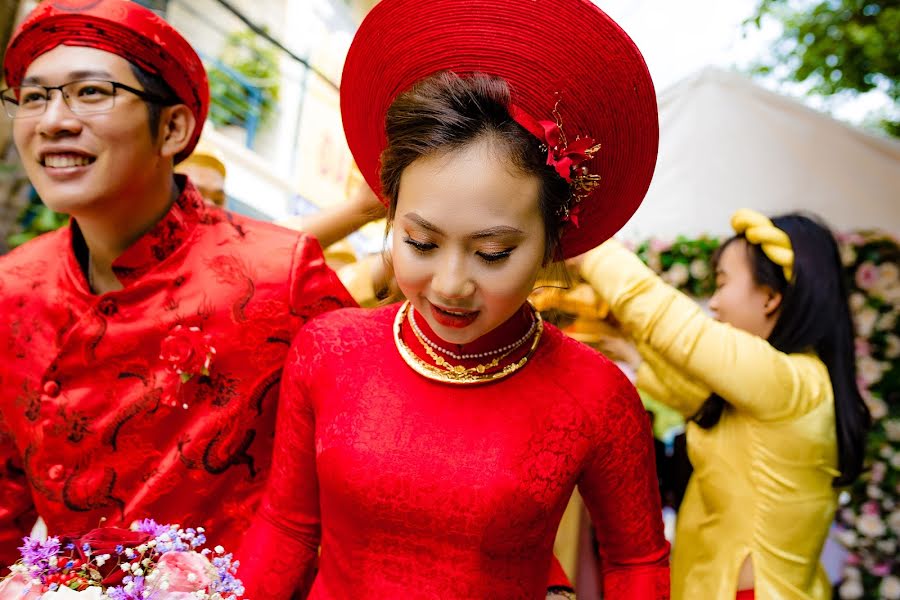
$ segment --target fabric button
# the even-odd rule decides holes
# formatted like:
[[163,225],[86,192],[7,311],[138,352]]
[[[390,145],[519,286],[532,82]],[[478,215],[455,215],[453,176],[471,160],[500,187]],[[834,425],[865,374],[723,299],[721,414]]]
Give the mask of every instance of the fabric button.
[[104,298],[98,303],[97,307],[99,312],[105,316],[110,317],[116,315],[118,311],[118,306],[116,300],[112,298]]
[[47,472],[48,478],[52,481],[59,481],[64,477],[65,473],[65,469],[62,464],[57,464],[50,467]]
[[55,398],[59,395],[60,391],[60,387],[57,381],[50,380],[44,383],[43,390],[44,394],[51,398]]

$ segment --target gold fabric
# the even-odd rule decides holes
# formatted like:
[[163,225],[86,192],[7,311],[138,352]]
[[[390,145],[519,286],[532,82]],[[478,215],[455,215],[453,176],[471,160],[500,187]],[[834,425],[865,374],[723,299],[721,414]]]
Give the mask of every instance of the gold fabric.
[[370,265],[365,261],[349,263],[335,270],[342,283],[356,302],[363,307],[373,307],[377,305],[378,301],[374,287]]
[[581,268],[585,277],[611,307],[612,313],[638,342],[646,361],[640,370],[638,384],[647,386],[648,392],[692,417],[711,390],[729,402],[719,423],[706,431],[692,422],[687,427],[688,453],[695,469],[680,510],[672,556],[672,600],[734,599],[740,567],[751,556],[755,574],[755,597],[759,600],[831,599],[831,586],[818,560],[838,503],[832,480],[838,473],[833,394],[827,369],[814,354],[782,354],[761,338],[717,321],[705,314],[697,304],[662,281],[633,254],[613,240],[588,253]]

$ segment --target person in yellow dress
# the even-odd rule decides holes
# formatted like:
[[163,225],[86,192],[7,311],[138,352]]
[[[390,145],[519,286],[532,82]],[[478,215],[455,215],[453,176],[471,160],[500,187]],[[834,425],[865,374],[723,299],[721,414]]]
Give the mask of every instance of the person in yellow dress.
[[716,291],[709,304],[715,318],[708,316],[696,303],[662,281],[631,252],[611,240],[580,259],[581,274],[594,287],[635,342],[644,360],[638,369],[638,387],[681,411],[687,419],[688,450],[694,469],[679,515],[672,558],[672,599],[681,600],[747,598],[787,600],[831,598],[831,586],[818,560],[836,509],[839,489],[852,483],[860,474],[870,416],[856,386],[852,324],[837,246],[829,229],[809,217],[793,214],[772,219],[743,208],[731,219],[736,235],[723,244],[716,259]]

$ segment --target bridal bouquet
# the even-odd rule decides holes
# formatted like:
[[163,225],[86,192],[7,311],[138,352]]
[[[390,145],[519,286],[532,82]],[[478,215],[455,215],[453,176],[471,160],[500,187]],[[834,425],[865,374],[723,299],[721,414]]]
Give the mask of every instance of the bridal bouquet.
[[20,548],[21,558],[11,569],[10,575],[0,583],[0,600],[235,600],[243,595],[243,587],[236,575],[238,565],[222,547],[206,548],[206,539],[203,528],[183,529],[176,525],[161,525],[149,519],[132,524],[130,529],[111,527],[98,528],[80,537],[51,537],[45,540],[27,537]]

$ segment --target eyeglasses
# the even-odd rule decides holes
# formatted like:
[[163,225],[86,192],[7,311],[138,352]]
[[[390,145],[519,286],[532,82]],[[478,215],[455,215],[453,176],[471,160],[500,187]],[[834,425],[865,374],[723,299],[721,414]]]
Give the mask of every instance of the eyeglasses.
[[59,90],[65,103],[72,112],[79,115],[110,112],[114,107],[118,89],[125,90],[148,102],[163,105],[171,105],[177,102],[118,82],[99,80],[77,80],[58,86],[46,86],[34,84],[8,88],[0,92],[5,110],[8,116],[15,119],[40,116],[45,112],[50,101],[50,91]]

